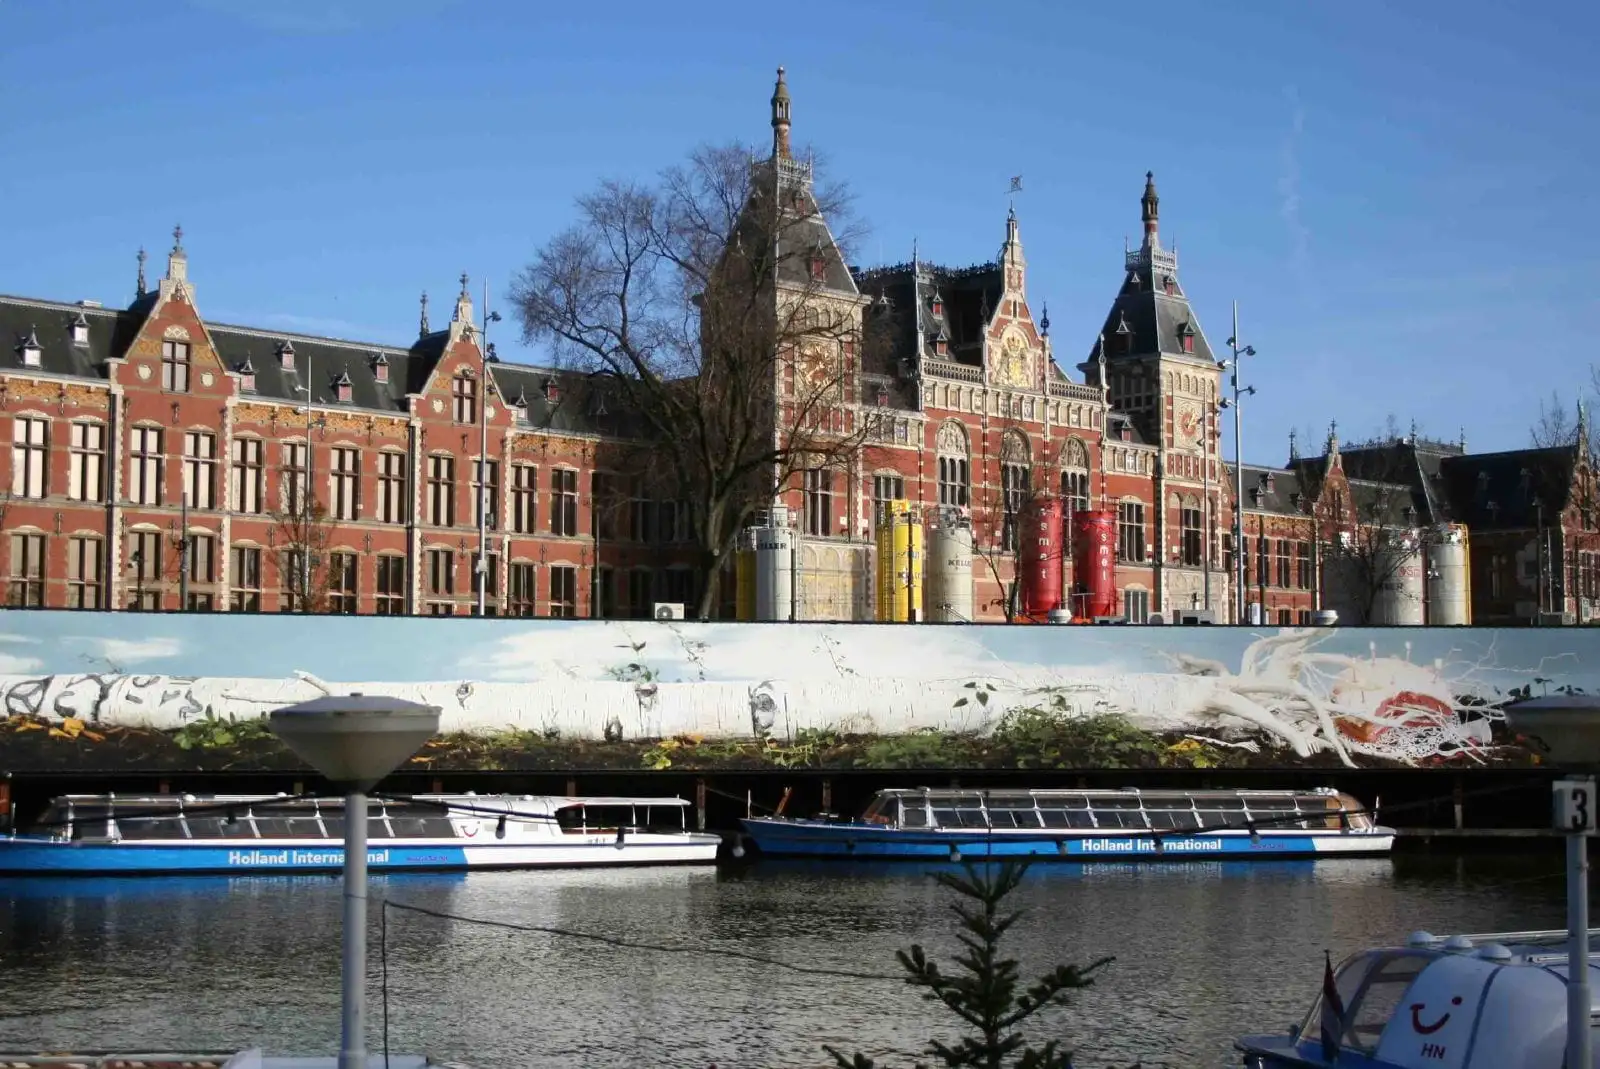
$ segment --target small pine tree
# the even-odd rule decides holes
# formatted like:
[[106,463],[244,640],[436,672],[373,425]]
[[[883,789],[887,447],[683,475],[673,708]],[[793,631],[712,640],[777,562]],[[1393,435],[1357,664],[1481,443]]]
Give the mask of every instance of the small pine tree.
[[[941,1004],[974,1031],[951,1046],[933,1040],[926,1051],[942,1066],[990,1069],[1073,1069],[1073,1052],[1060,1049],[1057,1039],[1038,1047],[1027,1046],[1017,1027],[1049,1006],[1066,1004],[1069,992],[1091,986],[1093,974],[1114,960],[1108,956],[1085,966],[1057,966],[1019,994],[1021,983],[1016,960],[1000,957],[999,944],[1006,931],[1020,918],[1021,912],[999,913],[1002,902],[1019,884],[1029,865],[1023,861],[980,866],[968,861],[963,874],[935,873],[935,879],[962,897],[950,907],[960,920],[963,933],[958,937],[967,950],[954,960],[962,973],[950,976],[929,960],[920,944],[896,953],[911,985],[924,989],[925,999]],[[877,1063],[858,1052],[848,1058],[831,1046],[823,1045],[839,1069],[877,1069]],[[928,1069],[922,1062],[915,1069]]]

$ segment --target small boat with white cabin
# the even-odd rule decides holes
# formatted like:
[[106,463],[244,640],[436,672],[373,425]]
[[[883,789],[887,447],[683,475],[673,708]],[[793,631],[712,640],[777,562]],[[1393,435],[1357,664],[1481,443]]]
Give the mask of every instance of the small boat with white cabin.
[[919,789],[879,790],[858,820],[752,817],[741,820],[745,832],[760,853],[771,856],[922,860],[969,857],[1057,859],[1074,861],[1285,858],[1386,854],[1392,849],[1394,830],[1376,824],[1357,798],[1325,787],[1306,791],[1217,790]]
[[[1246,1069],[1458,1069],[1563,1069],[1566,1051],[1568,932],[1559,930],[1488,933],[1443,937],[1415,932],[1404,945],[1367,949],[1351,955],[1335,967],[1301,1023],[1285,1034],[1245,1036],[1235,1043]],[[1590,929],[1589,990],[1600,993],[1600,975],[1596,975],[1595,938],[1600,930]],[[1590,1032],[1599,1006],[1591,995]]]
[[[28,829],[0,837],[0,875],[278,874],[341,871],[344,858],[344,799],[174,794],[135,796],[105,794],[59,796]],[[377,872],[714,863],[721,843],[720,836],[688,829],[689,801],[674,797],[569,797],[522,795],[477,795],[468,793],[368,799],[368,868]]]

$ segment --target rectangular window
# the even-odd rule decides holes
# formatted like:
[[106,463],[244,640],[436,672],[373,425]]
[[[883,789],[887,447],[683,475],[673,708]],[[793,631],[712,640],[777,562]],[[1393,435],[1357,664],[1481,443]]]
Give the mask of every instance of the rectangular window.
[[311,590],[314,584],[310,575],[310,558],[301,548],[291,548],[282,552],[280,567],[280,583],[284,589],[280,602],[280,611],[292,613],[309,611],[309,598],[305,592]]
[[550,568],[550,589],[549,616],[553,618],[575,618],[577,614],[577,569],[568,565],[555,565]]
[[663,602],[683,604],[687,616],[695,611],[695,595],[694,572],[687,568],[669,568],[663,574]]
[[247,514],[261,514],[264,504],[264,482],[263,441],[253,438],[236,438],[231,445],[232,504],[235,511]]
[[644,479],[636,477],[630,481],[630,499],[628,503],[627,537],[635,542],[644,543],[670,540],[658,536],[658,517],[662,514],[656,502],[649,497]]
[[210,592],[189,592],[185,609],[190,612],[209,612],[214,611],[214,595]]
[[309,497],[309,453],[308,444],[303,442],[292,442],[283,444],[282,451],[283,464],[280,477],[280,487],[282,498],[282,509],[289,517],[300,517],[313,505]]
[[595,570],[595,602],[598,607],[595,615],[601,618],[610,619],[616,617],[616,576],[612,567],[602,566]]
[[1276,546],[1276,559],[1277,585],[1281,588],[1288,588],[1292,586],[1293,575],[1291,561],[1291,542],[1286,539],[1278,539]]
[[515,562],[510,565],[508,573],[508,614],[517,617],[531,617],[535,615],[536,603],[536,568],[531,562]]
[[526,534],[535,532],[537,519],[537,466],[523,464],[513,464],[511,468],[511,482],[510,519],[512,532]]
[[12,479],[12,496],[26,498],[42,498],[46,496],[48,461],[48,420],[35,417],[16,417],[13,422]]
[[474,523],[484,525],[490,530],[498,530],[500,481],[500,462],[494,458],[475,462],[474,499]]
[[378,458],[378,499],[377,518],[381,523],[402,524],[406,522],[409,513],[407,487],[407,457],[404,453],[382,452]]
[[612,541],[617,540],[619,496],[616,477],[609,472],[591,472],[591,491],[592,533],[597,540]]
[[129,563],[136,583],[159,582],[163,576],[163,537],[158,531],[137,530],[129,533],[130,548]]
[[1146,556],[1145,513],[1143,502],[1126,501],[1119,504],[1118,560],[1125,563],[1142,563]]
[[578,514],[577,471],[569,469],[554,469],[552,473],[552,489],[551,530],[554,535],[574,536],[578,535]]
[[669,544],[686,542],[692,539],[690,520],[690,513],[687,502],[668,500],[656,502],[656,538],[659,544]]
[[969,463],[967,457],[939,456],[938,461],[938,476],[939,504],[944,505],[966,507],[969,503]]
[[434,526],[447,527],[455,525],[455,490],[454,457],[441,455],[430,455],[427,459],[428,522]]
[[635,569],[628,572],[627,585],[628,611],[633,618],[644,619],[651,619],[654,599],[654,573],[648,569]]
[[186,432],[184,436],[183,477],[183,491],[190,508],[212,510],[215,506],[215,489],[216,439],[213,434],[202,432]]
[[104,573],[103,543],[101,539],[90,537],[72,537],[68,544],[68,607],[80,609],[99,609],[103,607]]
[[1124,616],[1126,621],[1131,624],[1144,624],[1148,623],[1150,611],[1150,591],[1135,589],[1126,589],[1124,593]]
[[358,584],[358,558],[355,553],[339,551],[329,554],[329,613],[356,615],[359,607]]
[[190,343],[169,340],[162,343],[162,390],[170,392],[188,392],[190,388]]
[[898,475],[888,474],[879,474],[873,476],[873,504],[875,524],[881,525],[887,516],[889,505],[892,501],[905,499],[904,477]]
[[250,546],[233,546],[230,551],[230,612],[257,613],[261,612],[261,549]]
[[385,555],[376,558],[376,614],[381,615],[404,615],[406,600],[406,560],[403,556]]
[[38,608],[44,606],[45,586],[45,560],[46,540],[43,534],[14,534],[10,540],[10,568],[7,601],[8,608]]
[[68,496],[71,500],[90,502],[104,501],[106,461],[106,427],[98,423],[73,423],[71,429],[71,445]]
[[331,519],[345,521],[358,519],[359,513],[360,452],[356,448],[336,447],[331,450],[329,481],[330,501],[329,510]]
[[1312,563],[1310,549],[1310,543],[1302,541],[1296,544],[1296,586],[1302,590],[1311,590],[1313,585],[1312,576]]
[[455,572],[453,554],[449,549],[428,549],[427,554],[427,573],[428,593],[432,596],[452,596],[455,589],[454,578]]
[[209,533],[193,532],[187,536],[188,574],[191,583],[209,584],[215,581],[215,539]]
[[1279,626],[1286,627],[1293,626],[1294,618],[1294,611],[1290,609],[1285,608],[1277,610],[1277,621]]
[[[487,603],[498,598],[499,586],[499,556],[491,552],[483,557],[484,563],[484,590]],[[472,578],[472,590],[475,596],[478,588],[479,565],[480,555],[475,552],[472,556],[473,567]],[[492,610],[493,606],[489,603],[486,607]]]
[[477,383],[475,379],[460,374],[452,380],[452,404],[453,418],[456,423],[472,424],[477,422]]
[[805,469],[804,474],[804,508],[806,533],[815,536],[826,536],[832,534],[833,514],[833,471],[825,469]]
[[1256,568],[1256,583],[1259,588],[1265,588],[1270,584],[1271,570],[1271,552],[1269,540],[1263,536],[1257,536],[1254,549]]
[[1203,565],[1204,547],[1203,516],[1200,509],[1191,507],[1183,507],[1180,513],[1181,540],[1180,547],[1180,560],[1183,565],[1192,567]]
[[1002,551],[1013,552],[1018,549],[1021,514],[1028,498],[1030,473],[1026,466],[1014,463],[1006,463],[1001,466],[1003,515],[1002,534]]

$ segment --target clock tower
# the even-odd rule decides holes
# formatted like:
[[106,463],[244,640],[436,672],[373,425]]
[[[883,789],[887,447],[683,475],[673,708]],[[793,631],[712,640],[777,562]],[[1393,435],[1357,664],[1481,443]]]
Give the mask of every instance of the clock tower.
[[[1160,451],[1151,498],[1155,501],[1153,543],[1161,612],[1206,605],[1207,586],[1214,615],[1227,604],[1218,533],[1227,529],[1229,501],[1221,460],[1218,409],[1222,373],[1179,280],[1177,251],[1163,248],[1159,234],[1159,198],[1152,173],[1148,173],[1140,202],[1142,239],[1138,249],[1124,249],[1124,278],[1102,330],[1110,406],[1128,415],[1142,440]],[[1080,368],[1092,378],[1099,358],[1098,341]]]

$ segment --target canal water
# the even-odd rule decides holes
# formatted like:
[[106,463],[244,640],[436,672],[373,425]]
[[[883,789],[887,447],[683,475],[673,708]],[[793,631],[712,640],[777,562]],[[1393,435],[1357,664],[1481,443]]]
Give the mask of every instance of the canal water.
[[[953,1039],[950,1021],[897,978],[895,950],[920,942],[944,962],[955,948],[951,893],[928,876],[936,867],[764,862],[737,868],[594,870],[373,878],[371,1044],[383,1049],[386,957],[388,1041],[396,1052],[423,1050],[488,1069],[520,1067],[808,1067],[829,1065],[824,1042],[905,1067],[930,1038]],[[1293,862],[1040,865],[1011,900],[1025,912],[1007,940],[1026,976],[1059,964],[1116,955],[1095,986],[1037,1020],[1034,1035],[1059,1037],[1079,1052],[1078,1065],[1213,1068],[1238,1064],[1232,1039],[1243,1032],[1278,1030],[1298,1021],[1320,985],[1324,947],[1335,957],[1424,928],[1439,934],[1563,926],[1562,854],[1556,849],[1512,856],[1426,856]],[[337,1048],[340,887],[336,877],[253,877],[169,880],[0,881],[0,1051],[113,1048],[237,1049],[252,1043],[283,1053],[333,1053]],[[384,898],[491,924],[378,908]],[[561,929],[561,934],[523,931],[505,924]]]

